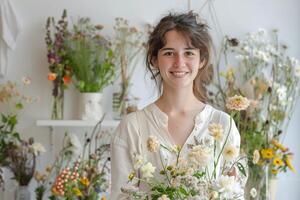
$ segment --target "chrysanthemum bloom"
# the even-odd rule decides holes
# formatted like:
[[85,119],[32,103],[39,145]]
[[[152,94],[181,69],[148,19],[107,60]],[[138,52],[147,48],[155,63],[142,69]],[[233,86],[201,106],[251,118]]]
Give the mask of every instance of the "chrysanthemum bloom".
[[274,152],[272,148],[266,148],[268,149],[263,149],[261,150],[261,154],[262,158],[266,159],[270,159],[274,157]]
[[253,155],[253,159],[252,160],[253,164],[257,164],[260,158],[260,154],[258,150],[254,150]]
[[49,81],[54,81],[56,79],[57,75],[56,73],[49,73],[47,77]]
[[231,161],[237,158],[238,156],[238,150],[235,146],[231,145],[229,145],[225,146],[225,147],[222,154],[223,154],[223,156],[226,161]]
[[165,195],[163,195],[156,200],[170,200],[167,195],[163,194]]
[[214,200],[218,199],[219,195],[220,194],[216,191],[212,191],[211,193],[210,191],[209,197],[210,195],[210,200]]
[[257,190],[254,188],[253,187],[250,191],[250,194],[252,198],[255,198],[257,195]]
[[148,140],[147,141],[147,147],[150,152],[156,152],[159,146],[159,143],[156,137],[154,136],[149,136]]
[[210,149],[209,148],[205,148],[199,145],[197,145],[192,148],[188,154],[189,161],[190,161],[192,165],[195,165],[199,167],[205,167],[209,164],[212,159],[212,153]]
[[230,110],[238,110],[236,111],[246,110],[250,104],[250,101],[245,97],[243,97],[239,95],[235,95],[235,96],[228,98],[228,99],[226,103],[226,107]]
[[280,143],[278,143],[280,142],[274,139],[272,139],[271,141],[271,145],[272,144],[277,148],[284,152],[285,152],[289,149],[285,147]]
[[153,177],[153,173],[155,172],[156,167],[154,167],[149,161],[147,164],[143,165],[140,169],[141,173],[143,178],[147,178],[145,179],[151,178]]
[[27,77],[23,77],[22,80],[23,84],[25,85],[29,85],[31,82],[31,78]]
[[273,160],[273,164],[276,166],[283,166],[284,164],[283,160],[279,157],[275,157]]
[[224,131],[222,126],[221,124],[213,123],[208,126],[209,134],[217,141],[221,141],[223,137],[223,131]]

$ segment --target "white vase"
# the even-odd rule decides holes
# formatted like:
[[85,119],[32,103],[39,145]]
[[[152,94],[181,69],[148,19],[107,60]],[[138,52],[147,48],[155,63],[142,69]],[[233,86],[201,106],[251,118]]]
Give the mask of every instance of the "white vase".
[[103,112],[102,105],[101,100],[102,102],[102,93],[80,93],[79,99],[78,112],[79,119],[86,120],[100,120],[102,117],[104,113]]
[[28,186],[18,186],[16,190],[15,196],[15,200],[30,200],[31,198],[31,196],[30,191]]
[[269,190],[269,200],[276,200],[277,183],[279,181],[275,178],[270,178],[269,181],[269,186],[268,184]]

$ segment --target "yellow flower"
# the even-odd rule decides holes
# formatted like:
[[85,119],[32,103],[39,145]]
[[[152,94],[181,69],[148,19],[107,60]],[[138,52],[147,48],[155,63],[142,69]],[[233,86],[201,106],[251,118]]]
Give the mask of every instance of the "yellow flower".
[[226,75],[226,78],[229,82],[233,82],[234,80],[234,76],[235,70],[233,68],[229,68],[227,71],[225,77]]
[[221,141],[223,137],[223,129],[221,124],[213,123],[212,123],[208,126],[209,134],[217,141]]
[[100,199],[102,200],[106,200],[106,197],[105,196]]
[[230,110],[238,110],[236,111],[246,110],[249,105],[250,105],[250,101],[245,97],[239,95],[235,95],[235,96],[228,98],[228,99],[226,103],[226,107]]
[[283,166],[284,164],[284,163],[281,158],[277,157],[276,156],[273,160],[273,164],[276,166]]
[[74,189],[73,187],[73,192],[74,192],[76,196],[83,196],[83,195],[79,188],[75,187]]
[[292,157],[289,155],[288,155],[285,160],[285,162],[287,166],[292,172],[296,173],[296,171],[294,167],[291,162]]
[[128,178],[130,181],[133,180],[134,176],[135,178],[135,173],[133,172],[129,174]]
[[278,170],[274,169],[272,169],[271,172],[272,174],[277,175],[278,174]]
[[266,159],[270,159],[274,157],[274,152],[272,148],[268,148],[266,149],[262,149],[261,152],[262,158]]
[[273,139],[272,141],[271,139],[271,144],[272,144],[279,149],[284,152],[286,152],[288,149],[282,145],[282,144],[277,141],[278,140]]
[[88,187],[90,183],[88,179],[89,178],[84,177],[80,179],[80,181],[83,185],[87,187],[87,185]]

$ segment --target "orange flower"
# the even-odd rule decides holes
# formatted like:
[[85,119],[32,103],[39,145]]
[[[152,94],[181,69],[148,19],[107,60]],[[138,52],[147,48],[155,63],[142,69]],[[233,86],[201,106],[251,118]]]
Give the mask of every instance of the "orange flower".
[[48,76],[48,80],[50,81],[54,81],[56,79],[57,75],[56,73],[49,73]]
[[66,85],[70,83],[71,83],[71,77],[67,75],[66,74],[63,78],[64,85],[65,83]]
[[288,149],[285,147],[280,143],[278,143],[280,142],[274,139],[272,139],[271,141],[271,145],[272,144],[277,148],[281,150],[282,152],[286,152]]
[[292,156],[290,155],[289,154],[286,158],[285,162],[287,166],[292,172],[296,173],[296,171],[294,167],[291,162]]

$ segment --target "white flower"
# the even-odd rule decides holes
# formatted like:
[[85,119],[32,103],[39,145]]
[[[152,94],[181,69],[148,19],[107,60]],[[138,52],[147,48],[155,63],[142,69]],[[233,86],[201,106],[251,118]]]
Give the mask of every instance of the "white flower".
[[189,160],[192,162],[190,163],[200,167],[205,167],[209,164],[212,159],[211,149],[200,146],[202,145],[197,145],[192,148],[188,154]]
[[128,184],[127,186],[121,187],[121,191],[126,194],[135,194],[140,190],[136,187],[131,185],[129,186]]
[[82,150],[82,146],[81,143],[78,138],[75,134],[69,134],[67,135],[66,144],[66,151],[70,151],[73,155],[75,157],[80,155]]
[[22,81],[24,85],[29,85],[31,82],[31,78],[29,77],[24,77],[23,76]]
[[165,195],[163,195],[156,200],[170,200],[167,195],[163,194]]
[[259,28],[257,34],[258,32],[258,34],[263,36],[267,34],[267,31],[265,29],[261,28]]
[[255,198],[257,196],[257,192],[255,188],[253,188],[250,190],[250,194],[252,198]]
[[226,145],[222,153],[225,160],[227,161],[231,161],[237,158],[238,156],[238,150],[235,146],[231,145]]
[[223,130],[224,132],[222,125],[220,124],[214,123],[210,123],[208,127],[209,133],[216,141],[221,141],[223,137]]
[[256,150],[258,149],[254,150],[253,155],[253,159],[252,160],[253,164],[257,164],[260,158],[260,154],[258,150]]
[[246,110],[250,104],[250,101],[245,97],[238,95],[236,95],[232,97],[229,97],[226,103],[226,107],[231,110],[238,110],[236,111]]
[[277,95],[280,101],[285,101],[287,97],[287,88],[284,86],[282,86],[278,88],[276,92],[277,92]]
[[134,154],[133,157],[133,165],[135,170],[139,169],[145,162],[146,159],[141,155],[139,154]]
[[221,175],[218,180],[219,187],[220,187],[222,191],[224,190],[228,192],[232,192],[234,188],[233,189],[235,181],[235,180],[234,176]]
[[219,195],[217,191],[212,191],[210,194],[210,200],[214,200],[218,199]]
[[292,66],[294,66],[294,67],[299,65],[299,60],[297,60],[297,59],[293,57],[289,57],[290,59],[290,63],[291,61]]
[[147,178],[151,178],[153,177],[153,173],[155,172],[156,167],[154,167],[149,161],[147,164],[143,165],[140,169],[142,177],[142,178],[149,179]]
[[300,77],[300,65],[298,66],[296,66],[295,69],[295,74],[299,79]]
[[45,153],[46,151],[45,147],[40,143],[33,143],[30,147],[30,148],[36,156],[40,155],[41,153]]
[[148,140],[147,141],[147,147],[150,152],[156,152],[160,144],[159,143],[156,137],[154,136],[149,136]]

